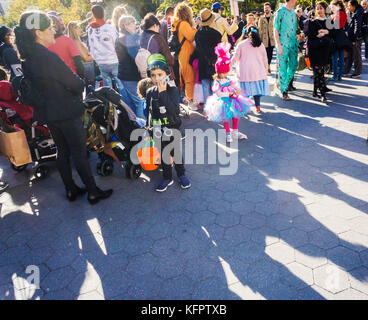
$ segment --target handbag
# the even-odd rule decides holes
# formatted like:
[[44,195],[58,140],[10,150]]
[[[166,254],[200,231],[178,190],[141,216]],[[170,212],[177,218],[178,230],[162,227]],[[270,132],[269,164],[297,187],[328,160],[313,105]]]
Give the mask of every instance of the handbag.
[[307,65],[306,60],[303,54],[299,52],[298,55],[298,64],[297,71],[301,71],[307,68]]
[[331,47],[332,45],[332,40],[329,36],[325,36],[321,38],[316,38],[308,41],[308,44],[311,49],[317,49],[325,47]]
[[[316,37],[316,38],[308,40],[308,46],[313,49],[317,49],[325,47],[329,47],[332,48],[333,42],[333,41],[330,36],[326,35],[321,38]],[[315,20],[319,25],[322,29],[323,27],[319,22],[318,20]]]

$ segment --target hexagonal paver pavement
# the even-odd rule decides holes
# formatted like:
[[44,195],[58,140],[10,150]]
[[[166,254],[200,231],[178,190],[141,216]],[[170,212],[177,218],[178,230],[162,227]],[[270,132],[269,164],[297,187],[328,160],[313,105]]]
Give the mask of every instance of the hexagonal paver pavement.
[[[186,161],[186,174],[193,184],[189,190],[181,190],[174,172],[175,184],[162,194],[155,192],[154,187],[162,178],[162,171],[146,171],[136,180],[126,179],[124,170],[116,167],[110,176],[95,175],[97,185],[103,189],[114,188],[113,196],[93,207],[82,197],[73,202],[66,201],[63,187],[54,163],[49,164],[49,175],[43,180],[34,180],[31,166],[22,172],[14,172],[5,158],[0,158],[0,178],[9,182],[10,186],[0,197],[0,300],[31,299],[77,299],[81,300],[122,299],[243,299],[248,300],[279,299],[357,299],[368,300],[368,213],[367,134],[368,98],[366,94],[367,64],[364,60],[364,71],[361,79],[343,79],[342,83],[328,83],[333,90],[328,96],[328,106],[311,97],[312,87],[311,73],[307,70],[297,73],[295,83],[298,90],[291,94],[294,101],[286,102],[276,96],[262,97],[262,112],[249,114],[239,120],[239,130],[249,138],[233,146],[216,144],[216,155],[223,151],[236,156],[237,163],[197,164]],[[183,129],[219,129],[220,125],[207,121],[199,111],[192,112],[189,119],[183,118]],[[29,267],[39,272],[40,289],[34,290],[28,281]],[[219,170],[231,164],[238,168],[235,175],[222,175]],[[90,153],[90,161],[93,171],[99,161],[97,153]],[[72,174],[78,185],[82,184],[75,170]],[[203,153],[207,157],[207,146]]]

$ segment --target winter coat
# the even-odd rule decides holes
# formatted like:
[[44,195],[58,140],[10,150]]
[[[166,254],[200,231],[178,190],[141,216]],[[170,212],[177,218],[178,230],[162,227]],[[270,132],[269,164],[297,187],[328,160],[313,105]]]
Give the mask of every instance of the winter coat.
[[258,23],[258,27],[259,35],[265,47],[267,48],[270,40],[270,43],[271,47],[275,47],[275,41],[273,33],[273,26],[274,16],[271,14],[269,21],[268,20],[264,15],[261,17]]
[[197,32],[195,36],[195,42],[197,51],[198,49],[199,69],[199,81],[202,81],[204,79],[212,80],[212,78],[215,73],[215,63],[217,59],[217,55],[215,53],[215,48],[217,44],[221,42],[221,35],[218,31],[213,28],[209,26],[205,26],[200,28]]

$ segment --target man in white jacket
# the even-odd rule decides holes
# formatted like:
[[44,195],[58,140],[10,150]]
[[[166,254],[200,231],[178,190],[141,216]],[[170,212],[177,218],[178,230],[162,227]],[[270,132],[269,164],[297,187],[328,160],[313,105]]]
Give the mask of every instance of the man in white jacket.
[[104,8],[98,4],[91,7],[94,22],[93,20],[89,25],[87,29],[89,50],[100,68],[101,74],[103,81],[103,85],[112,87],[113,79],[118,90],[121,91],[122,85],[118,77],[118,58],[115,49],[115,43],[118,37],[117,30],[111,25],[106,23],[104,19],[105,15]]

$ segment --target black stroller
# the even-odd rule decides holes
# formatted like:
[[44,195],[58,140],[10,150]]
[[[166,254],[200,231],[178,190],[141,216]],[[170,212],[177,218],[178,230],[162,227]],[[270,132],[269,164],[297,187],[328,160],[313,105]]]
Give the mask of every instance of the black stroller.
[[87,143],[93,146],[88,150],[93,150],[98,152],[99,161],[96,168],[97,173],[102,176],[107,176],[112,174],[114,169],[114,161],[119,165],[124,162],[126,177],[132,179],[138,179],[142,172],[142,166],[133,164],[130,158],[130,154],[132,147],[140,141],[131,143],[130,138],[132,131],[141,127],[131,118],[135,116],[132,110],[121,100],[121,96],[114,90],[109,87],[102,87],[95,90],[90,87],[90,92],[85,98],[84,103],[86,110],[83,120],[86,130],[89,122],[88,118],[90,117],[93,123],[97,126],[96,131],[101,130],[103,142],[99,144],[100,138],[94,139],[87,129]]
[[[32,108],[16,103],[11,104],[1,101],[0,101],[0,115],[2,122],[2,126],[4,126],[11,132],[15,126],[24,130],[29,147],[32,159],[34,163],[33,170],[34,174],[37,179],[42,179],[46,177],[49,171],[46,162],[55,161],[57,156],[57,148],[46,125],[32,120],[31,115],[25,111]],[[25,170],[28,166],[28,164],[17,166],[11,163],[11,168],[15,171],[20,172]]]

